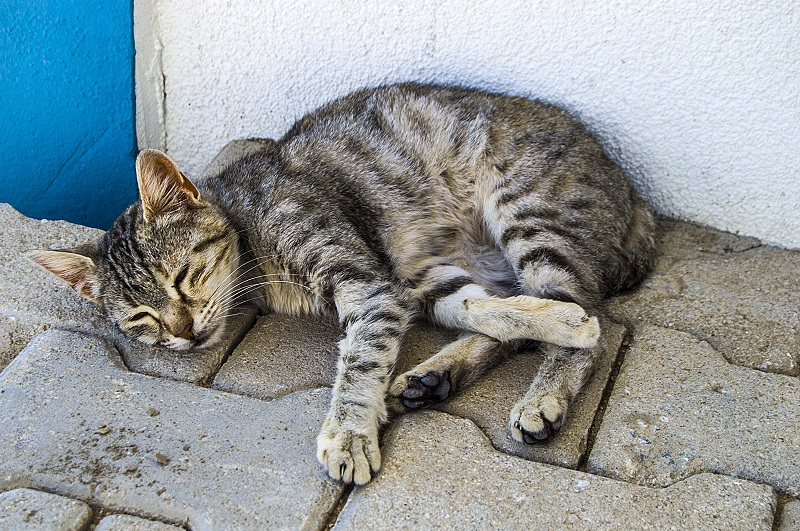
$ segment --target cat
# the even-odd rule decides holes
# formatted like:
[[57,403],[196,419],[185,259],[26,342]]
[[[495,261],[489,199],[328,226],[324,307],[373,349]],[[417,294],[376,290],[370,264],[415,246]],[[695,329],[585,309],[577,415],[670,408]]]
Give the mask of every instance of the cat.
[[[160,151],[142,150],[135,166],[140,198],[121,215],[97,243],[67,251],[32,251],[30,258],[103,307],[124,332],[147,343],[179,350],[205,348],[221,340],[227,315],[241,301],[255,297],[262,310],[294,314],[337,313],[344,331],[330,408],[317,439],[317,457],[332,479],[364,485],[381,466],[378,432],[393,412],[417,409],[442,401],[469,385],[512,352],[532,340],[543,342],[545,358],[527,394],[511,409],[508,426],[513,438],[526,444],[549,438],[561,427],[571,401],[591,373],[598,354],[598,306],[604,297],[637,284],[651,267],[655,256],[653,216],[620,168],[605,156],[597,140],[564,109],[538,101],[464,88],[408,83],[361,90],[332,102],[298,120],[280,140],[263,140],[263,148],[195,185]],[[391,378],[403,335],[418,316],[465,333],[417,368]]]

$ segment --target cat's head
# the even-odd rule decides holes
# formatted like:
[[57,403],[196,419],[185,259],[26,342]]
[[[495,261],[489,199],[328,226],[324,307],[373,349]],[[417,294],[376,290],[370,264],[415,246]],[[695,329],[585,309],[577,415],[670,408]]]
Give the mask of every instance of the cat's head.
[[204,201],[196,188],[166,155],[156,150],[144,150],[137,157],[136,170],[140,199],[121,214],[101,239],[93,244],[70,250],[39,250],[28,253],[29,258],[69,284],[77,293],[103,306],[122,331],[146,343],[181,350],[211,346],[223,336],[225,318],[234,304],[237,272],[241,253],[237,234],[227,217],[216,207]]

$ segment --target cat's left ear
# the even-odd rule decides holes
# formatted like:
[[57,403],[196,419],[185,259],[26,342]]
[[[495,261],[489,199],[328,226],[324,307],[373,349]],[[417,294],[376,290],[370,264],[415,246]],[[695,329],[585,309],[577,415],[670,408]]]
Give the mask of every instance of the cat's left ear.
[[136,169],[137,179],[145,221],[149,222],[160,215],[165,214],[203,205],[198,190],[179,170],[173,161],[166,155],[158,150],[147,149],[140,152],[136,161]]
[[70,251],[36,250],[27,253],[27,257],[57,277],[67,282],[79,294],[97,304],[101,304],[97,276],[97,269],[95,263],[90,257]]

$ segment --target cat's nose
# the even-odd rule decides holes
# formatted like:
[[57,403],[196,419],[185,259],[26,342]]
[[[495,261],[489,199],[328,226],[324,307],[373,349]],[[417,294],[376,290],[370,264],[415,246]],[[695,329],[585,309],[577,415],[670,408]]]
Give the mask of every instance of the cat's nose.
[[[176,337],[191,340],[195,339],[193,331],[193,319],[189,318],[188,322],[185,325],[181,331],[177,333],[172,333]],[[179,326],[175,329],[180,329],[181,327]]]

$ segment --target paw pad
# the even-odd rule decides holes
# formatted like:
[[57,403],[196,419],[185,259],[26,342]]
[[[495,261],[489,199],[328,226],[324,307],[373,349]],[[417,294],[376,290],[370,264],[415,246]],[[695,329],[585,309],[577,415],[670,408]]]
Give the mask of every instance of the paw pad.
[[451,388],[448,371],[432,371],[422,376],[407,376],[407,388],[401,393],[400,397],[401,401],[406,408],[413,409],[418,409],[425,406],[445,400],[449,395]]

